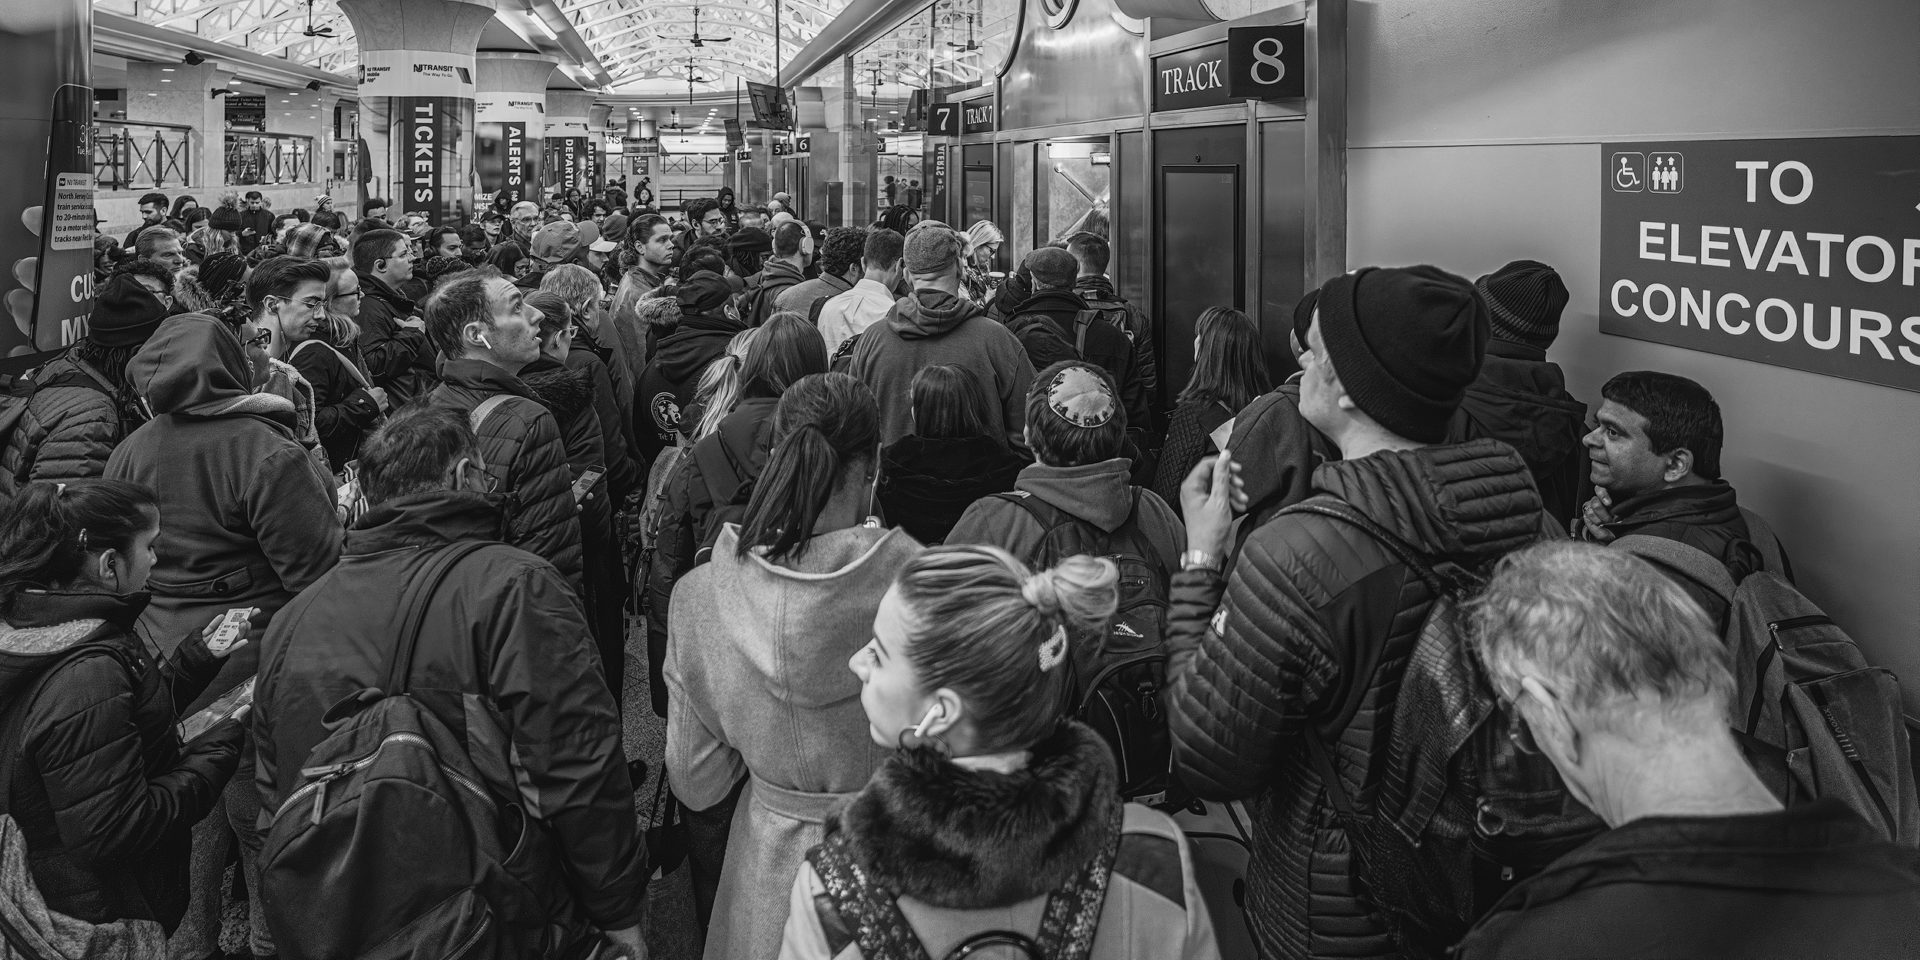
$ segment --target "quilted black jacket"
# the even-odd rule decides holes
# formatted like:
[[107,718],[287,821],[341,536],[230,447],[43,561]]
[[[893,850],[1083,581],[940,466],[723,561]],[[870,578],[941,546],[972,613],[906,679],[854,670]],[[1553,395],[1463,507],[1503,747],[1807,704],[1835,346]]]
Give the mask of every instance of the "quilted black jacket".
[[114,398],[101,384],[100,377],[70,352],[48,363],[35,377],[38,387],[0,455],[0,505],[11,501],[25,484],[37,480],[59,482],[103,476],[109,456],[128,431],[140,422],[134,401]]
[[[1348,525],[1318,515],[1284,515],[1249,536],[1228,580],[1199,570],[1176,575],[1172,585],[1168,703],[1177,771],[1185,784],[1206,798],[1252,798],[1254,814],[1249,913],[1268,958],[1388,957],[1395,951],[1350,877],[1346,836],[1337,825],[1306,748],[1307,740],[1341,710],[1355,684],[1362,684],[1358,714],[1340,731],[1327,731],[1335,762],[1356,795],[1386,738],[1374,736],[1382,710],[1390,708],[1432,595],[1387,549]],[[1541,529],[1541,507],[1526,465],[1509,446],[1480,439],[1463,444],[1376,453],[1358,460],[1325,463],[1312,474],[1316,491],[1345,501],[1423,552],[1478,567],[1534,539]],[[1355,676],[1371,647],[1381,648],[1372,677]]]
[[428,392],[434,384],[433,368],[435,352],[423,331],[401,326],[402,322],[419,312],[416,304],[383,282],[365,272],[358,275],[364,295],[356,321],[361,329],[358,345],[363,363],[376,385],[388,391],[390,401],[395,408]]
[[[156,665],[132,631],[145,597],[33,592],[20,594],[0,630],[0,703],[12,707],[44,676],[45,683],[29,704],[20,729],[23,750],[8,784],[8,807],[24,833],[33,880],[52,909],[96,924],[123,919],[154,919],[170,932],[186,909],[191,827],[207,815],[238,763],[240,736],[215,735],[184,748],[176,729],[176,707],[194,700],[220,666],[198,642],[181,643],[175,661]],[[100,651],[65,656],[85,644]]]
[[506,394],[510,398],[496,407],[476,431],[482,457],[500,492],[511,497],[508,541],[551,562],[577,590],[582,577],[582,547],[578,511],[571,487],[573,481],[565,438],[558,420],[519,378],[483,360],[447,360],[440,369],[442,381],[427,397],[428,404],[469,414],[491,395]]

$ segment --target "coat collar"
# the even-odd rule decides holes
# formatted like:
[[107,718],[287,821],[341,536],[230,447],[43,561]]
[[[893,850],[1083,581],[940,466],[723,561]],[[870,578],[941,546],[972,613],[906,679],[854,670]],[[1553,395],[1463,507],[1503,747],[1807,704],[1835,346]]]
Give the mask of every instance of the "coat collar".
[[1694,523],[1723,523],[1739,516],[1736,494],[1732,486],[1723,479],[1708,483],[1665,488],[1622,501],[1612,507],[1615,520],[1605,525],[1610,529],[1628,529],[1656,522],[1675,521]]
[[371,508],[345,535],[343,556],[363,556],[403,547],[429,546],[468,540],[504,540],[504,496],[448,490],[440,490],[400,497]]
[[450,358],[443,361],[440,368],[440,376],[446,384],[478,390],[488,394],[505,393],[537,400],[533,393],[519,377],[488,361],[468,358]]
[[902,750],[876,771],[872,780],[827,827],[828,835],[842,834],[851,854],[877,885],[944,909],[978,909],[1007,906],[1047,894],[1070,878],[1103,848],[1121,823],[1114,767],[1108,747],[1088,726],[1068,722],[1033,747],[1029,766],[1012,774],[963,769],[927,747]]

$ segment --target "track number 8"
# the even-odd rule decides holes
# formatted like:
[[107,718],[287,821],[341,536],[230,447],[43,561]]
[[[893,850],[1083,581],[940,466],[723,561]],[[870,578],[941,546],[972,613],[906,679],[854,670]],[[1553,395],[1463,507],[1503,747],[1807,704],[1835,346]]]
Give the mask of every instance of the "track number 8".
[[1262,85],[1272,85],[1280,83],[1286,75],[1286,65],[1281,58],[1284,48],[1282,41],[1275,37],[1266,37],[1258,40],[1254,45],[1252,51],[1254,62],[1250,68],[1250,77],[1254,83]]

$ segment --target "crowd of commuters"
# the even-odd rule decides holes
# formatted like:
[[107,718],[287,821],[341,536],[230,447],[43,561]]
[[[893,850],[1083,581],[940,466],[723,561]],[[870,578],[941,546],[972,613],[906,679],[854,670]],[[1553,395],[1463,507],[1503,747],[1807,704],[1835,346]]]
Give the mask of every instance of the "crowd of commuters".
[[[618,192],[497,204],[461,228],[315,208],[277,217],[255,192],[205,209],[153,193],[125,243],[107,239],[87,334],[5,398],[0,467],[0,752],[8,925],[63,916],[62,936],[132,957],[215,958],[233,863],[252,957],[364,956],[377,949],[494,957],[646,956],[650,856],[683,847],[706,958],[938,958],[1009,943],[1051,957],[1267,957],[1909,957],[1920,953],[1920,828],[1903,733],[1873,727],[1874,687],[1822,686],[1854,726],[1833,735],[1867,787],[1795,777],[1745,717],[1778,676],[1740,663],[1742,626],[1760,603],[1801,604],[1784,547],[1721,472],[1722,414],[1706,386],[1665,372],[1623,371],[1583,403],[1549,357],[1568,292],[1551,266],[1519,260],[1472,281],[1430,266],[1360,269],[1325,282],[1284,319],[1293,366],[1270,368],[1258,320],[1224,305],[1194,317],[1188,381],[1161,383],[1156,318],[1117,293],[1102,229],[1078,231],[997,271],[1008,238],[993,224],[920,220],[918,184],[891,184],[880,222],[828,230],[795,217],[784,194],[743,206],[729,190],[667,216]],[[664,719],[667,813],[639,798],[620,729],[631,710]],[[1198,856],[1196,818],[1224,808],[1248,826],[1244,865]],[[643,648],[645,684],[627,684],[629,635]]]

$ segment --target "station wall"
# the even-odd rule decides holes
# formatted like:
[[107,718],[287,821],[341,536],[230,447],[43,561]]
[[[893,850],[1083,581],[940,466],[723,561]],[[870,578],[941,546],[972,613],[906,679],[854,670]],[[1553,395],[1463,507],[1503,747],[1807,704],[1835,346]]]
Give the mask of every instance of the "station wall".
[[1920,135],[1920,5],[1910,0],[1623,0],[1600,4],[1584,0],[1352,0],[1349,9],[1348,263],[1352,266],[1430,262],[1472,278],[1517,257],[1537,259],[1558,267],[1572,294],[1552,357],[1566,369],[1575,395],[1596,406],[1601,383],[1621,369],[1659,369],[1697,379],[1716,395],[1727,425],[1723,470],[1743,502],[1771,519],[1792,553],[1800,586],[1856,637],[1871,658],[1902,676],[1909,717],[1920,717],[1920,394],[1600,334],[1600,157],[1608,141]]

